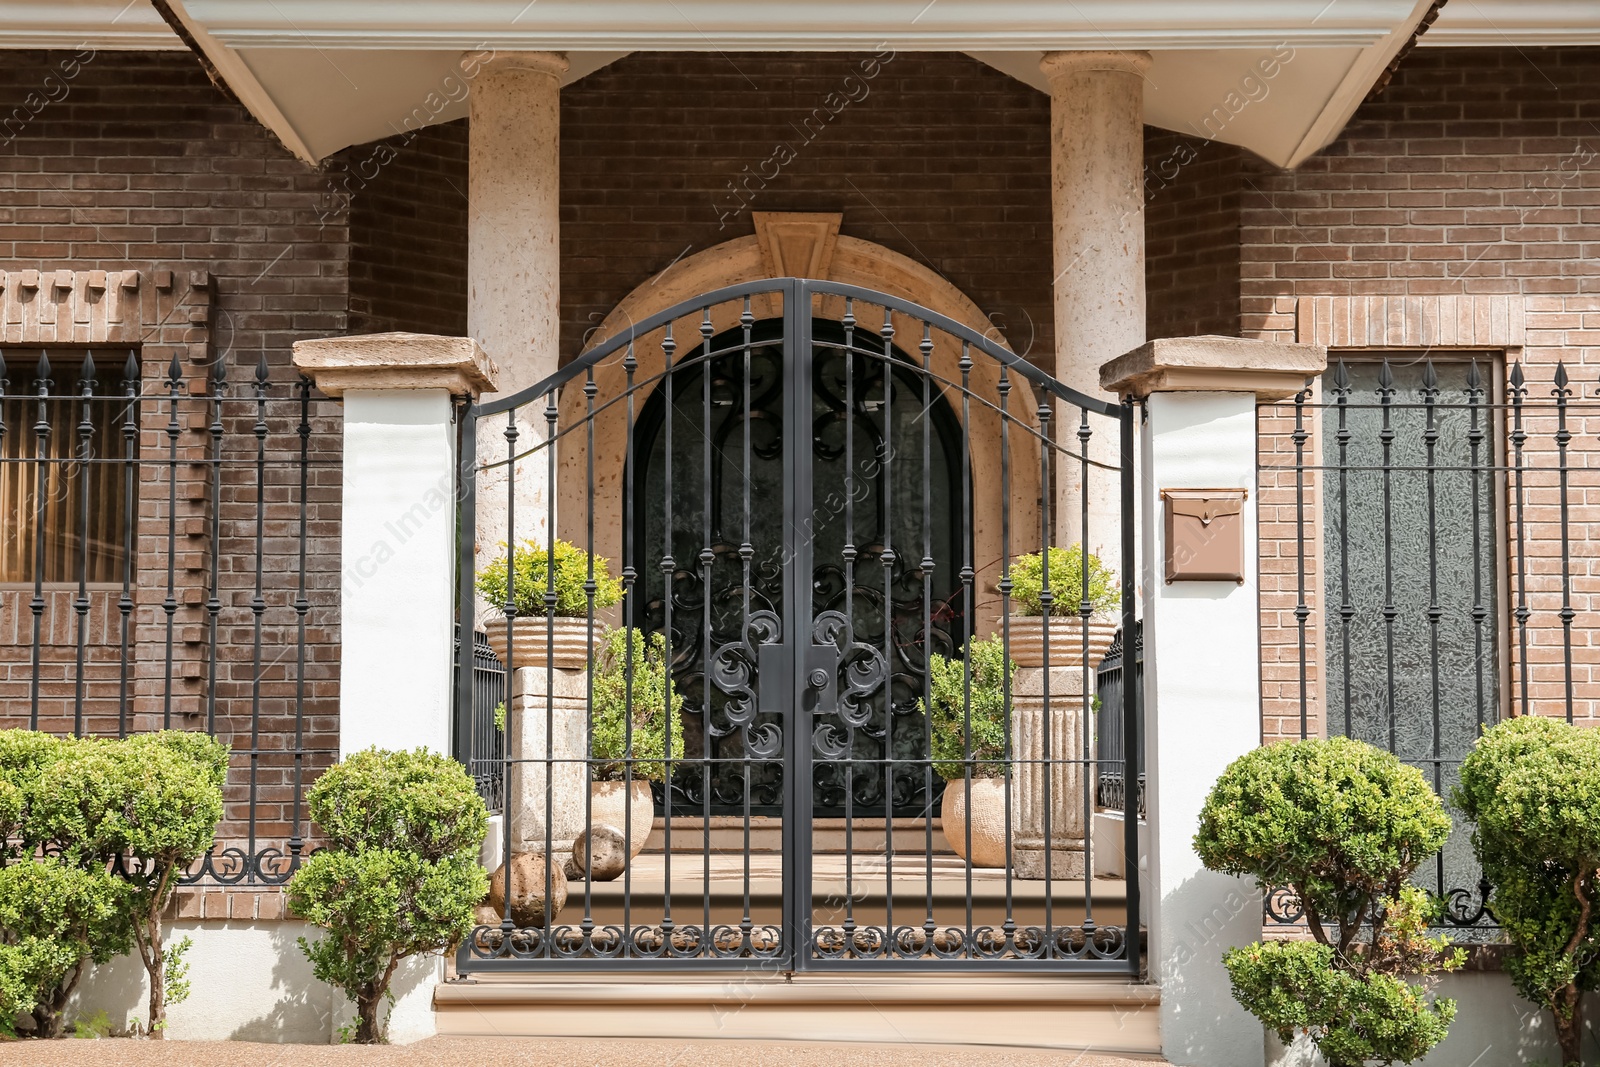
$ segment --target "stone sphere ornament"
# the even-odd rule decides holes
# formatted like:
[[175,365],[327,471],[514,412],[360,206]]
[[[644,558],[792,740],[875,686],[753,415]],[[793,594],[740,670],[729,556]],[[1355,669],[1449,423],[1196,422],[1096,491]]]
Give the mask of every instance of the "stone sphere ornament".
[[626,867],[629,859],[627,842],[622,831],[608,824],[596,824],[589,830],[579,834],[572,845],[572,866],[582,878],[587,866],[593,881],[608,882],[620,876]]
[[[566,876],[559,862],[550,862],[543,852],[519,852],[511,856],[511,918],[518,928],[544,928],[546,921],[546,884],[550,886],[549,919],[553,923],[567,902],[568,892]],[[491,875],[487,904],[498,916],[504,912],[506,865],[502,864]]]

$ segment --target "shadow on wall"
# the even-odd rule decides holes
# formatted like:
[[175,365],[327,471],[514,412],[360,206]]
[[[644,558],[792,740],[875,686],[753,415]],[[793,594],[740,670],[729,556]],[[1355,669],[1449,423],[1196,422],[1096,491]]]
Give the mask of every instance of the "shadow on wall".
[[[335,1004],[343,1004],[345,997],[313,978],[310,964],[297,946],[297,938],[313,930],[303,922],[209,922],[182,919],[169,925],[165,939],[169,946],[187,935],[195,940],[188,954],[191,991],[187,1000],[169,1007],[169,1036],[182,1040],[240,1040],[329,1044],[335,1036]],[[135,957],[127,956],[93,969],[83,982],[68,1013],[68,1022],[91,1019],[104,1010],[114,1030],[125,1031],[133,1020],[143,1020],[148,997],[146,973]]]
[[[1421,1067],[1500,1067],[1559,1063],[1560,1057],[1551,1018],[1515,993],[1507,976],[1500,972],[1467,972],[1443,975],[1437,987],[1438,994],[1457,999],[1457,1013],[1446,1039],[1417,1064]],[[1308,1039],[1300,1036],[1286,1049],[1274,1034],[1266,1034],[1266,1067],[1324,1067],[1325,1061],[1315,1053]],[[1590,996],[1584,1004],[1585,1017],[1592,1019],[1600,1006],[1600,997]],[[1591,1029],[1585,1040],[1585,1062],[1600,1045]]]
[[308,1042],[327,1043],[334,1040],[335,1028],[334,1016],[335,1004],[345,999],[329,986],[313,979],[311,966],[297,944],[300,936],[314,937],[314,931],[303,923],[273,923],[267,930],[272,952],[271,987],[275,999],[266,1014],[241,1023],[228,1035],[229,1039],[264,1042]]

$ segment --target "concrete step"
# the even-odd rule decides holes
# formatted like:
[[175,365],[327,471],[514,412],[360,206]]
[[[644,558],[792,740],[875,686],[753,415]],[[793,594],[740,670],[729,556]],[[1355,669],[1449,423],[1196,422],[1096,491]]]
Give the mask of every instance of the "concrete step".
[[696,1039],[702,1038],[989,1045],[1143,1054],[1159,1054],[1159,990],[1152,985],[1060,975],[915,975],[872,973],[786,975],[756,972],[691,975],[681,968],[656,976],[629,974],[478,975],[439,984],[433,996],[439,1033],[448,1036],[610,1037]]

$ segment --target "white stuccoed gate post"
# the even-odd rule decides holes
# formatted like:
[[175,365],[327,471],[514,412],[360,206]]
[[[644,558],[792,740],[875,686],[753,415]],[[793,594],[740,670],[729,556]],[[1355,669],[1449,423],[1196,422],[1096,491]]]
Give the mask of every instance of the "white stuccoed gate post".
[[[300,341],[294,345],[295,364],[327,395],[343,399],[340,623],[341,629],[339,757],[373,746],[390,750],[424,747],[446,755],[452,753],[452,643],[456,613],[457,461],[454,398],[493,389],[495,368],[472,339],[395,333]],[[394,979],[395,1002],[389,1018],[390,1039],[400,1044],[436,1033],[432,999],[445,965],[439,956],[408,959]],[[461,655],[470,663],[472,635],[467,633]]]
[[[1264,1063],[1264,1029],[1234,1001],[1221,957],[1225,949],[1260,939],[1263,915],[1261,895],[1249,881],[1204,870],[1192,844],[1201,807],[1217,777],[1231,761],[1261,743],[1257,537],[1257,400],[1290,397],[1326,365],[1324,348],[1211,336],[1153,340],[1101,367],[1102,387],[1144,400],[1140,438],[1141,586],[1144,616],[1144,714],[1148,825],[1150,834],[1149,883],[1145,888],[1149,973],[1161,988],[1162,1052],[1175,1067],[1248,1067]],[[1164,489],[1242,490],[1243,580],[1168,581]]]

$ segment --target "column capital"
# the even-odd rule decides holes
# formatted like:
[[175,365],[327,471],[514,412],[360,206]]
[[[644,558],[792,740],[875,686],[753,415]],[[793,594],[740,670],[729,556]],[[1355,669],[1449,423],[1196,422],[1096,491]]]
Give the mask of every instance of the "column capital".
[[549,51],[504,51],[498,52],[479,66],[480,73],[496,74],[509,72],[542,74],[558,79],[569,70],[569,62],[566,53]]
[[1140,51],[1074,51],[1045,51],[1040,61],[1040,68],[1054,87],[1061,80],[1075,74],[1090,72],[1128,74],[1142,76],[1152,63],[1151,53]]
[[328,396],[338,398],[348,389],[441,390],[456,395],[494,391],[498,369],[473,338],[396,332],[312,339],[294,342],[293,363]]
[[1253,393],[1260,400],[1284,399],[1301,391],[1307,378],[1321,373],[1326,367],[1326,348],[1321,345],[1292,343],[1209,335],[1155,339],[1146,343],[1100,366],[1101,388],[1124,397],[1143,397],[1156,392],[1226,392]]

